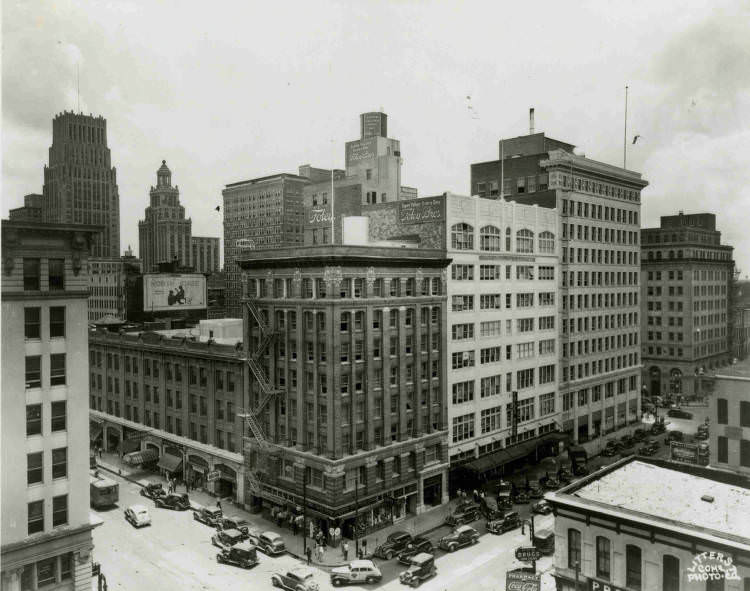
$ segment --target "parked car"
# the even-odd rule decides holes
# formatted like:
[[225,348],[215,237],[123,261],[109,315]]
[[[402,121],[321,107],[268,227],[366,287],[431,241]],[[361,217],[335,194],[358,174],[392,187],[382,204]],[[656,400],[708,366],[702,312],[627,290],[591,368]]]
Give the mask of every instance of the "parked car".
[[222,518],[222,510],[217,507],[203,507],[193,513],[193,517],[195,520],[210,526],[215,527],[217,522]]
[[542,500],[531,506],[532,513],[545,515],[552,512],[552,507],[546,500]]
[[642,428],[636,428],[632,434],[632,438],[637,442],[641,441],[647,437],[646,429]]
[[155,497],[154,502],[156,507],[182,511],[190,509],[190,503],[188,495],[185,493],[177,494],[174,493],[163,496]]
[[544,477],[540,479],[540,483],[545,489],[550,490],[557,490],[560,486],[560,482],[554,475],[549,477]]
[[462,525],[455,528],[453,532],[441,538],[439,542],[439,547],[447,551],[452,552],[459,548],[473,544],[477,542],[480,534],[473,527],[466,525]]
[[501,534],[521,526],[521,524],[519,516],[517,512],[509,512],[503,517],[499,519],[488,521],[486,527],[489,532],[495,534]]
[[642,446],[638,450],[639,455],[651,456],[656,454],[658,450],[658,445],[655,441],[651,440],[646,440]]
[[297,567],[288,569],[275,573],[271,576],[271,581],[273,586],[291,591],[318,591],[318,585],[314,580],[314,573],[310,568],[304,567]]
[[147,525],[151,525],[151,519],[148,510],[145,506],[138,504],[131,506],[124,510],[124,518],[135,527],[139,528]]
[[680,408],[672,408],[667,411],[667,415],[670,417],[675,418],[687,419],[689,420],[693,418],[693,414]]
[[513,500],[514,504],[525,504],[530,502],[530,498],[528,494],[524,491],[518,491],[515,496]]
[[409,585],[416,588],[425,580],[435,576],[437,571],[434,561],[434,556],[426,553],[420,553],[412,557],[409,568],[400,574],[399,579],[401,583]]
[[709,437],[709,431],[707,426],[703,425],[700,425],[695,435],[695,439],[700,440],[707,440]]
[[263,552],[268,555],[274,556],[282,554],[286,552],[285,542],[280,534],[270,531],[266,531],[257,536],[251,535],[249,539]]
[[672,441],[680,441],[680,442],[684,440],[684,434],[682,431],[676,430],[672,430],[667,434],[666,438],[665,438],[667,442]]
[[632,436],[628,435],[624,435],[624,436],[620,438],[620,442],[622,450],[623,449],[629,449],[633,447],[635,443],[635,439]]
[[588,467],[584,464],[576,464],[573,469],[573,474],[576,476],[583,476],[588,475],[590,471],[589,471]]
[[166,492],[163,487],[162,483],[148,483],[147,485],[141,488],[140,492],[141,496],[154,500],[159,497],[165,496]]
[[243,535],[240,531],[232,529],[224,530],[218,531],[211,537],[211,543],[221,549],[227,549],[243,541],[244,539]]
[[239,517],[233,517],[223,516],[217,520],[216,525],[217,529],[233,529],[238,530],[246,536],[249,534],[251,524],[246,519]]
[[247,569],[254,567],[259,563],[257,556],[256,547],[251,543],[244,541],[228,548],[222,548],[217,555],[217,562],[241,567]]
[[472,502],[463,502],[457,506],[451,514],[446,519],[446,524],[452,526],[459,525],[465,523],[470,523],[479,519],[481,512],[481,506]]
[[530,499],[540,499],[544,497],[544,493],[541,487],[535,484],[531,484],[528,490],[528,494]]
[[382,578],[382,573],[374,563],[370,560],[356,560],[345,566],[332,568],[330,575],[331,582],[333,586],[339,586],[359,583],[374,584],[380,582]]
[[401,531],[397,531],[389,534],[384,543],[377,547],[374,552],[374,556],[388,560],[392,558],[404,549],[412,539],[412,537],[409,533]]
[[418,536],[413,538],[401,552],[398,556],[398,561],[403,564],[407,565],[411,564],[411,558],[420,553],[425,553],[430,554],[434,552],[434,547],[432,543],[428,538],[422,536]]
[[653,423],[650,429],[651,434],[654,435],[660,434],[665,432],[666,428],[665,424],[661,421],[656,421],[658,422]]
[[601,453],[601,455],[607,457],[611,457],[619,453],[620,447],[620,442],[614,439],[609,439]]

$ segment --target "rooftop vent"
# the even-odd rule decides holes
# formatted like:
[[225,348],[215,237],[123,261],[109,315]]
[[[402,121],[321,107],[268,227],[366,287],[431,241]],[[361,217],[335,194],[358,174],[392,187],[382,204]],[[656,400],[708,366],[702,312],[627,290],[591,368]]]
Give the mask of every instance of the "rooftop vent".
[[714,501],[714,497],[710,495],[703,495],[701,498],[701,500],[706,502],[709,503],[713,503]]

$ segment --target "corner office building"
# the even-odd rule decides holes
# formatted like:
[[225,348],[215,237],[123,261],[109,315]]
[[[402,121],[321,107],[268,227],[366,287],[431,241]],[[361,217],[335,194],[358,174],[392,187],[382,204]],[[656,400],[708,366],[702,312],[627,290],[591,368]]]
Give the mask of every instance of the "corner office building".
[[555,554],[553,575],[557,591],[616,591],[746,591],[750,586],[750,482],[747,478],[703,467],[642,457],[630,456],[545,496],[554,509]]
[[2,590],[14,591],[44,589],[91,590],[92,530],[100,522],[89,513],[87,325],[87,301],[88,295],[87,260],[92,241],[101,227],[3,220],[2,225],[3,271],[2,276],[2,416],[1,529]]
[[245,304],[246,348],[250,382],[247,415],[250,437],[245,449],[250,503],[305,505],[322,527],[341,527],[344,535],[351,535],[355,513],[359,515],[358,531],[366,533],[447,500],[446,412],[443,393],[446,376],[443,347],[445,335],[445,251],[383,240],[369,245],[332,245],[250,252],[239,262],[248,280]]
[[504,199],[558,209],[560,218],[557,234],[561,239],[560,308],[561,317],[560,386],[562,401],[562,427],[580,444],[598,438],[639,420],[640,380],[641,373],[639,300],[640,250],[639,242],[640,192],[647,184],[638,173],[573,154],[573,145],[533,134],[499,141],[505,160],[471,164],[471,189],[481,196],[499,197],[501,183]]
[[720,244],[721,234],[715,227],[715,215],[710,213],[661,216],[660,228],[642,229],[642,281],[643,381],[651,395],[702,396],[708,384],[701,375],[729,363],[732,358],[732,327],[731,284],[734,268],[731,246]]

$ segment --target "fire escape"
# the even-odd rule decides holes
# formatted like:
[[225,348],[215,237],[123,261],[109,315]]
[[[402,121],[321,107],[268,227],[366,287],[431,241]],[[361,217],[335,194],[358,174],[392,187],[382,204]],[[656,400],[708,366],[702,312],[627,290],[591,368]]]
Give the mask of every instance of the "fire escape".
[[[276,335],[263,316],[254,301],[246,300],[245,304],[251,317],[255,322],[258,328],[258,343],[254,350],[248,354],[246,360],[253,378],[258,383],[259,397],[258,403],[254,408],[248,407],[239,416],[244,419],[249,430],[249,435],[245,437],[244,441],[247,445],[245,451],[255,452],[255,460],[254,465],[248,465],[246,471],[250,488],[256,496],[275,499],[276,495],[264,488],[262,483],[267,469],[268,457],[272,450],[272,444],[267,441],[262,424],[262,416],[272,399],[283,393],[283,390],[276,388],[269,379],[259,360],[269,349],[275,339]],[[252,330],[249,327],[247,337],[251,346]],[[252,389],[249,397],[252,405]]]

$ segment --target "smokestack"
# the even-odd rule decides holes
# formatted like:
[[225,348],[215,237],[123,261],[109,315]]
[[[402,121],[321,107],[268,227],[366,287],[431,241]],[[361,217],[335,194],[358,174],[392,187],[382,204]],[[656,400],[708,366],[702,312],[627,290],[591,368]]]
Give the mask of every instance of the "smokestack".
[[529,120],[530,132],[529,130],[530,135],[534,135],[534,126],[535,128],[534,119],[534,109],[533,107],[529,109]]

